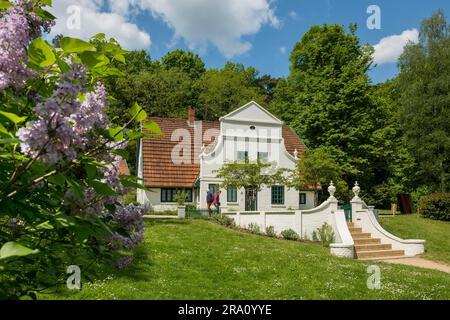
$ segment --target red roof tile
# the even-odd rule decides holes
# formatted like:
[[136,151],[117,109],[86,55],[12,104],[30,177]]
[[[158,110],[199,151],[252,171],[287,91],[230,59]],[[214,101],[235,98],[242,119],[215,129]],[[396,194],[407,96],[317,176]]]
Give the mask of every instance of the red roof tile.
[[119,162],[118,169],[119,175],[130,175],[130,172],[128,167],[127,162],[125,159],[121,159]]
[[[194,128],[185,119],[159,118],[152,117],[148,119],[154,121],[158,124],[164,135],[161,137],[157,137],[143,140],[143,176],[145,185],[149,187],[192,187],[198,177],[200,169],[199,163],[193,163],[196,155],[200,154],[202,145],[205,145],[210,151],[215,143],[216,136],[215,134],[212,140],[206,141],[204,133],[210,129],[216,129],[218,135],[220,128],[220,121],[202,121],[202,144],[196,144],[194,140]],[[180,141],[172,141],[172,134],[177,130],[186,130],[190,133],[191,139],[191,154],[190,158],[192,163],[184,164],[175,164],[172,160],[172,151],[175,146],[180,144]],[[296,148],[300,157],[302,151],[305,147],[293,130],[287,127],[283,127],[283,137],[285,140],[285,145],[288,152],[293,155]]]

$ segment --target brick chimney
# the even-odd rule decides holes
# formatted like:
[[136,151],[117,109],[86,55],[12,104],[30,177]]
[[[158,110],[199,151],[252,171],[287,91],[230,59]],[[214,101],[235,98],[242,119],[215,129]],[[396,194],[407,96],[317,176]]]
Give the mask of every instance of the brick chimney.
[[191,106],[189,106],[188,109],[188,123],[192,125],[195,123],[195,109]]

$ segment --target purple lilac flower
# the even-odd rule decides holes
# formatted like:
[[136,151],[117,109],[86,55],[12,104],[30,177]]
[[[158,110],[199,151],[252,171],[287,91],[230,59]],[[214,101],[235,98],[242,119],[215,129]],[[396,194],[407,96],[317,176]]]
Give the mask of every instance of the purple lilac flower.
[[10,87],[18,89],[22,87],[27,79],[35,74],[23,63],[27,60],[26,48],[31,41],[41,36],[43,30],[48,33],[51,27],[56,23],[53,21],[43,19],[33,11],[34,8],[42,6],[29,0],[16,0],[6,13],[0,15],[0,90]]
[[115,214],[114,219],[121,227],[128,231],[135,231],[139,232],[144,229],[143,214],[145,209],[143,206],[139,206],[132,204],[128,204],[130,205],[118,207]]
[[109,240],[107,244],[113,250],[120,250],[127,249],[125,250],[133,249],[137,244],[129,237],[127,237],[117,233],[115,233]]
[[10,87],[19,88],[23,86],[25,82],[32,74],[31,70],[23,63],[27,58],[25,47],[30,43],[29,33],[30,29],[25,10],[20,2],[16,2],[13,6],[9,8],[8,13],[0,16],[0,90]]
[[121,258],[120,258],[113,263],[113,266],[118,269],[122,269],[126,268],[130,265],[131,265],[134,259],[133,256],[126,256]]

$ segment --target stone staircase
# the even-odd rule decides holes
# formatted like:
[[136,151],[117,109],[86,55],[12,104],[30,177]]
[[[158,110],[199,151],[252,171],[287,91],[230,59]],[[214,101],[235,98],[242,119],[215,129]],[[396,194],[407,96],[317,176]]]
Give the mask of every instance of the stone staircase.
[[362,228],[357,226],[352,222],[347,222],[348,227],[354,242],[355,254],[355,258],[368,260],[373,259],[373,260],[384,259],[404,258],[405,256],[404,250],[393,250],[391,244],[382,244],[381,239],[377,238],[372,238],[371,234],[363,232]]

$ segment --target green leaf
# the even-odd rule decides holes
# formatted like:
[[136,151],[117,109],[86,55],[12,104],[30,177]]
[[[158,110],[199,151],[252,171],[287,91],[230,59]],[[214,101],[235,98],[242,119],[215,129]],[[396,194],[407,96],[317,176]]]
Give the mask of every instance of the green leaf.
[[116,127],[110,128],[107,130],[107,134],[110,139],[112,139],[117,142],[122,141],[124,137],[123,131],[122,127],[118,126]]
[[148,190],[147,189],[145,186],[145,185],[138,183],[129,179],[124,178],[127,176],[121,176],[120,180],[121,180],[122,185],[126,187],[135,188],[144,190]]
[[61,186],[65,184],[66,179],[65,175],[61,173],[57,173],[57,174],[51,176],[47,178],[48,181],[56,185]]
[[39,3],[45,6],[50,6],[51,8],[52,4],[52,0],[39,0]]
[[4,244],[0,250],[0,260],[6,259],[12,257],[16,257],[27,256],[29,255],[38,253],[40,251],[37,249],[33,250],[13,241]]
[[65,61],[58,57],[56,58],[56,62],[59,67],[61,71],[61,73],[65,73],[69,71],[70,71],[70,67]]
[[96,177],[97,173],[97,167],[95,165],[88,163],[85,164],[85,168],[88,178],[90,179],[94,179]]
[[114,54],[114,58],[118,61],[124,64],[126,64],[126,60],[124,55],[122,54],[116,54],[115,56]]
[[116,193],[108,184],[93,180],[94,181],[89,181],[88,183],[97,193],[98,194],[102,196],[112,196],[116,195]]
[[22,117],[18,116],[15,114],[7,112],[1,111],[0,110],[0,114],[4,116],[14,123],[14,124],[18,124],[23,122],[28,118],[26,117]]
[[127,160],[128,160],[129,156],[129,152],[125,151],[127,150],[119,149],[117,149],[112,151],[113,154],[116,154]]
[[3,133],[8,134],[8,130],[0,123],[0,132]]
[[50,221],[46,221],[36,226],[36,229],[39,230],[43,229],[50,230],[54,229],[54,228],[50,223]]
[[104,54],[96,52],[91,51],[87,51],[80,54],[80,57],[83,63],[87,65],[88,67],[93,68],[98,68],[109,64],[111,62],[110,61]]
[[159,126],[156,122],[152,121],[150,121],[143,124],[142,128],[147,130],[151,132],[152,133],[159,135],[162,135],[162,132]]
[[79,182],[74,179],[69,180],[69,178],[67,181],[69,185],[73,190],[75,194],[79,197],[83,197],[84,195],[84,191],[83,187]]
[[45,10],[40,7],[34,7],[33,10],[33,12],[37,14],[37,15],[45,20],[56,20],[56,17],[49,12]]
[[116,68],[110,66],[106,66],[108,67],[98,68],[95,71],[99,76],[104,77],[111,77],[109,76],[118,77],[123,77],[127,75],[127,74],[123,72]]
[[94,45],[88,42],[78,39],[69,37],[65,37],[60,40],[60,45],[64,52],[67,53],[79,53],[87,51],[95,51],[96,49]]
[[42,38],[38,38],[32,42],[29,46],[28,53],[29,59],[30,57],[30,62],[40,67],[47,67],[53,65],[56,61],[56,57],[53,52],[53,48]]
[[0,0],[0,10],[5,9],[6,9],[12,6],[12,3],[8,1],[2,0]]
[[104,40],[106,36],[105,37],[105,33],[99,33],[91,37],[93,39]]
[[133,103],[135,104],[130,108],[129,113],[134,118],[136,122],[140,122],[146,119],[147,118],[147,114],[143,108],[137,103]]

